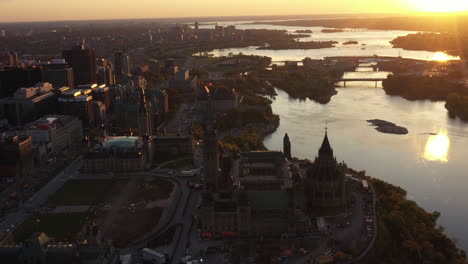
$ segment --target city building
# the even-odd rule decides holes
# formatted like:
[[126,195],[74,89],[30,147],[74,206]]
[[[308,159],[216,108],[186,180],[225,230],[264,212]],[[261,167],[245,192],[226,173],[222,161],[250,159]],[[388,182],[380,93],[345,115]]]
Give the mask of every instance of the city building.
[[52,84],[54,88],[59,88],[65,86],[69,86],[72,90],[74,87],[73,69],[69,67],[64,59],[54,59],[49,63],[43,65],[43,77],[44,81]]
[[91,126],[95,123],[94,116],[94,107],[92,93],[92,89],[72,89],[63,93],[58,99],[58,103],[59,113],[65,115],[71,115],[79,118],[83,122],[83,126],[87,127]]
[[[225,87],[221,86],[210,86],[210,95],[212,102],[211,101],[212,107],[214,112],[219,113],[226,113],[239,108],[239,96],[235,89],[229,89]],[[205,111],[207,110],[208,95],[206,91],[202,89],[200,92],[199,101],[202,110]]]
[[94,115],[94,119],[96,123],[100,123],[103,124],[105,123],[107,119],[106,108],[104,104],[100,101],[92,101],[93,103]]
[[160,63],[156,60],[148,60],[147,63],[149,72],[155,74],[159,74],[161,71],[161,67]]
[[0,100],[0,116],[7,118],[10,123],[19,126],[23,125],[36,119],[42,116],[56,112],[56,96],[52,84],[48,83],[37,83],[35,86],[26,88],[20,88],[15,92],[13,97],[8,97]]
[[83,155],[82,166],[83,172],[88,173],[115,172],[125,172],[140,171],[145,168],[144,142],[142,138],[136,137],[109,137],[102,144],[102,146],[89,151]]
[[48,115],[26,125],[24,126],[24,133],[32,138],[32,143],[35,148],[39,148],[41,146],[45,146],[48,153],[51,154],[55,154],[60,152],[65,149],[72,147],[72,146],[81,144],[83,138],[82,123],[78,118],[72,116],[60,115]]
[[345,183],[345,172],[339,167],[335,157],[333,155],[333,151],[330,145],[327,133],[326,132],[321,146],[319,150],[319,153],[315,160],[308,170],[305,182],[305,190],[308,197],[308,207],[312,209],[317,208],[331,208],[335,207],[338,208],[347,206],[347,201],[348,201]]
[[97,83],[96,72],[97,72],[96,65],[96,57],[94,49],[86,49],[84,45],[74,46],[71,50],[65,50],[62,52],[62,56],[73,70],[74,81],[76,86],[86,84],[92,84]]
[[54,241],[54,239],[41,232],[35,232],[21,244],[10,243],[0,244],[0,255],[3,263],[8,264],[29,264],[33,263],[42,264],[62,264],[66,263],[73,264],[83,264],[87,263],[106,264],[116,264],[121,263],[119,251],[114,248],[85,247],[74,244]]
[[0,183],[12,182],[12,181],[20,179],[29,173],[33,168],[33,157],[32,140],[30,136],[0,136]]
[[11,97],[15,92],[18,88],[25,87],[29,87],[33,86],[37,83],[43,82],[42,71],[40,67],[36,67],[20,68],[13,67],[11,68],[6,68],[0,71],[0,99],[6,97]]
[[198,80],[196,76],[190,76],[189,71],[187,70],[181,70],[183,71],[179,71],[175,72],[175,76],[173,80],[169,80],[168,87],[169,88],[173,88],[177,90],[181,93],[193,93],[197,94],[198,92]]
[[292,188],[292,175],[289,168],[289,164],[284,154],[278,151],[251,151],[253,152],[242,153],[238,167],[233,169],[233,182],[234,186],[237,186],[246,190],[283,190]]
[[117,83],[121,83],[129,74],[129,57],[126,55],[121,51],[118,51],[114,53],[114,67],[115,79]]
[[104,105],[107,112],[112,106],[112,102],[110,89],[107,85],[103,84],[102,85],[92,84],[88,84],[86,85],[82,85],[78,86],[78,89],[85,90],[91,90],[91,93],[93,100],[102,102]]
[[202,237],[224,237],[222,236],[247,238],[252,237],[275,238],[291,238],[303,236],[309,232],[312,227],[310,219],[301,210],[296,208],[294,202],[294,193],[286,190],[254,191],[247,191],[238,189],[230,193],[215,193],[211,199],[203,201],[198,211]]
[[97,69],[97,82],[98,84],[107,85],[115,84],[115,77],[111,66],[109,65],[107,66],[102,66]]
[[166,135],[162,136],[155,136],[153,140],[154,147],[155,153],[156,158],[161,157],[174,156],[182,154],[193,154],[193,149],[194,141],[192,137],[193,136]]

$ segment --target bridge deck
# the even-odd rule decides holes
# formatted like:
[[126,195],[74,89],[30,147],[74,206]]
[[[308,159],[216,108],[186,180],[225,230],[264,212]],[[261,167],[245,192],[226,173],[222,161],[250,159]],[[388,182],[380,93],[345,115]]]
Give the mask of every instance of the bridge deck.
[[361,81],[373,81],[371,82],[378,81],[382,81],[388,79],[386,78],[342,78],[340,79],[335,79],[336,82],[344,82]]

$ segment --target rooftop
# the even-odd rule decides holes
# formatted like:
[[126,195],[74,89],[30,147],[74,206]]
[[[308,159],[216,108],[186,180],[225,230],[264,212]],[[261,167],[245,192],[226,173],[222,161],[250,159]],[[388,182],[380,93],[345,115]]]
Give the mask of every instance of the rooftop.
[[114,147],[121,148],[134,147],[141,144],[139,137],[108,137],[106,141],[103,143],[103,147],[106,148],[110,148]]

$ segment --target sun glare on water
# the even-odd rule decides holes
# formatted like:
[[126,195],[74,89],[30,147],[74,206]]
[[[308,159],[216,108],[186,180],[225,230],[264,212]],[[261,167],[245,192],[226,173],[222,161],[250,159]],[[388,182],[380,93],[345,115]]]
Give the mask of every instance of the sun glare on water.
[[468,11],[468,0],[413,0],[416,7],[418,9],[422,11],[431,12],[455,12]]
[[432,58],[431,60],[436,61],[441,61],[441,62],[450,60],[452,58],[450,57],[446,54],[442,52],[436,52]]
[[448,136],[446,131],[440,131],[437,135],[433,135],[429,137],[425,147],[424,157],[426,160],[433,161],[448,162],[448,156],[450,145],[450,140]]

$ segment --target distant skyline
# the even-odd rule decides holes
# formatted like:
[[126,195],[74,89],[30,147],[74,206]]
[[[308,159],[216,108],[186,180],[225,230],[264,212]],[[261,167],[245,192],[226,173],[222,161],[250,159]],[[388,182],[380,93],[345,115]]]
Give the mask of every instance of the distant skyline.
[[210,0],[182,0],[172,1],[150,0],[76,0],[0,0],[0,8],[3,12],[0,18],[0,22],[45,21],[84,20],[119,19],[146,18],[166,18],[189,17],[220,16],[244,16],[289,15],[357,13],[379,13],[410,14],[415,12],[468,11],[468,1],[464,0],[376,0],[329,0],[325,1],[305,0],[242,0],[232,1]]

